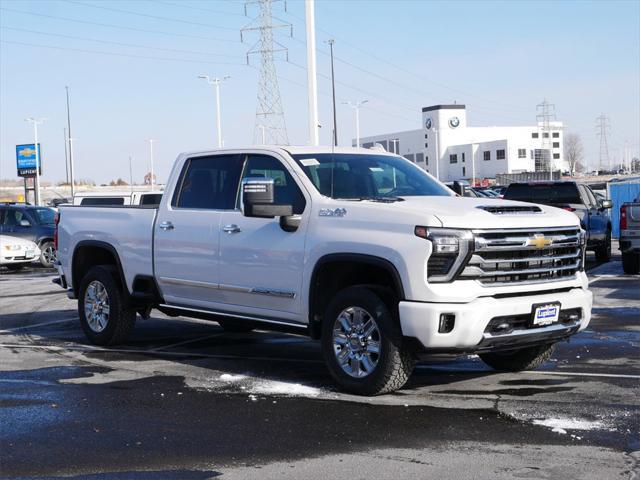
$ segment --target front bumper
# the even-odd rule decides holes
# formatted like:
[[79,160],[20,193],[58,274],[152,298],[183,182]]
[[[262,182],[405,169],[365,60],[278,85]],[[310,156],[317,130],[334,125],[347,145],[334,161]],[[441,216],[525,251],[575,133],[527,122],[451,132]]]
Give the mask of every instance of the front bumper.
[[[557,341],[565,338],[587,327],[591,318],[592,294],[588,289],[575,288],[568,291],[502,298],[482,297],[468,303],[430,303],[403,301],[398,305],[403,336],[415,338],[425,350],[461,352],[489,351]],[[543,327],[530,328],[514,323],[513,328],[498,334],[489,327],[490,322],[498,317],[520,319],[531,313],[534,305],[555,302],[561,303],[561,312],[580,312],[580,318]],[[439,333],[440,314],[455,314],[455,324],[449,333]]]

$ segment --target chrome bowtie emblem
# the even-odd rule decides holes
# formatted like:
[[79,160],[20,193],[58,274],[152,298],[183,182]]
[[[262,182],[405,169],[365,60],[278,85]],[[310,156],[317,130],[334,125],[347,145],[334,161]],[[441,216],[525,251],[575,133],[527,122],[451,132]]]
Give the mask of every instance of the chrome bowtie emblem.
[[545,238],[544,234],[534,234],[533,238],[529,238],[526,243],[526,246],[534,246],[537,248],[543,248],[552,244],[552,239]]

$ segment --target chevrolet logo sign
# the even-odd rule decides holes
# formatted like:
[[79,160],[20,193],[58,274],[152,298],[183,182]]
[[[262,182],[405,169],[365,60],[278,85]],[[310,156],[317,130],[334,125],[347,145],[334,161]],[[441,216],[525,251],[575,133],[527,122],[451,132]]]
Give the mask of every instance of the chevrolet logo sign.
[[19,151],[19,156],[22,157],[30,157],[35,155],[36,154],[36,150],[29,147],[28,147]]
[[534,246],[539,249],[546,247],[552,244],[553,240],[545,237],[544,234],[536,234],[531,238],[527,239],[526,246]]

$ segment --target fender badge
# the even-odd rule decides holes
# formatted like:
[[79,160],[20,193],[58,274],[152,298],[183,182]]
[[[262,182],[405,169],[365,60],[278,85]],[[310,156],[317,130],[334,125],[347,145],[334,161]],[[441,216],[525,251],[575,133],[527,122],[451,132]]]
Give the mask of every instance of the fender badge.
[[337,208],[335,209],[320,209],[319,212],[319,216],[324,217],[344,217],[347,213],[346,209],[342,208]]

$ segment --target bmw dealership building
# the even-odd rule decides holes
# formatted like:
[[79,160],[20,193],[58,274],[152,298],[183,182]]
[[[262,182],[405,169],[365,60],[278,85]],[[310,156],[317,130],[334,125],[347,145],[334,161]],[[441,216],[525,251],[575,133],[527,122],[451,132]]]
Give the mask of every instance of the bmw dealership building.
[[443,181],[482,179],[495,178],[496,174],[543,171],[548,171],[550,161],[554,170],[568,171],[569,167],[563,156],[563,141],[562,122],[551,122],[547,125],[503,127],[476,127],[467,125],[467,112],[464,104],[426,106],[422,110],[422,125],[421,129],[365,137],[361,138],[361,145],[366,148],[379,144],[387,150],[401,155],[415,163]]

